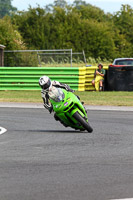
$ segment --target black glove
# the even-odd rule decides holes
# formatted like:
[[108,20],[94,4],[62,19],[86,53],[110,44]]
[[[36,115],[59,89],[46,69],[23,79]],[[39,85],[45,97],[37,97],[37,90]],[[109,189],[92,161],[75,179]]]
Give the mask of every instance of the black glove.
[[71,89],[67,84],[66,86],[66,90],[72,92],[76,92],[72,89]]
[[68,91],[73,92],[74,92],[76,91],[70,88],[69,89]]
[[53,106],[49,107],[48,109],[50,113],[50,115],[53,110]]
[[51,113],[53,110],[53,106],[51,106],[53,105],[49,106],[46,104],[44,104],[44,107]]

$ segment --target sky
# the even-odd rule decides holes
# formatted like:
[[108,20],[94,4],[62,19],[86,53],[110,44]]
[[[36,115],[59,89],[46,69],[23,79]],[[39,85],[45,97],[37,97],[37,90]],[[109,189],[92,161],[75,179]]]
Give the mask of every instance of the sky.
[[[98,7],[102,9],[105,13],[109,12],[113,14],[115,12],[119,11],[121,7],[122,4],[129,4],[133,9],[133,0],[85,0],[86,3],[90,3],[90,4]],[[33,9],[33,7],[37,7],[37,5],[40,5],[40,7],[44,8],[46,5],[51,4],[55,1],[53,0],[46,0],[48,1],[44,0],[12,0],[12,5],[17,8],[17,9],[21,11],[24,10],[28,10],[29,6],[30,5]],[[73,0],[66,0],[66,2],[71,4],[73,3]]]

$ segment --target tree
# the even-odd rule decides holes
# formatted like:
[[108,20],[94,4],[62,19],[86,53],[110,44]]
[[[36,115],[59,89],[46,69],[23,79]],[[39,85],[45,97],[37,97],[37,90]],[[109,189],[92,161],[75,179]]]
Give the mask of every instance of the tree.
[[11,50],[20,49],[25,49],[25,45],[23,41],[22,37],[15,26],[11,23],[11,21],[10,17],[6,16],[4,18],[0,19],[0,40],[1,44],[2,44],[7,47],[5,48]]
[[39,7],[35,8],[30,7],[28,11],[16,13],[12,18],[12,22],[17,25],[20,32],[29,48],[40,49],[68,49],[72,47],[73,51],[80,52],[84,49],[86,54],[86,56],[95,58],[110,59],[114,59],[115,57],[130,56],[132,53],[133,36],[132,38],[133,17],[132,10],[130,11],[124,7],[124,12],[123,10],[117,15],[107,15],[99,8],[86,4],[88,5],[81,5],[80,9],[72,6],[66,6],[65,8],[60,6],[53,6],[53,10],[49,12],[45,9]]
[[133,33],[132,35],[133,31],[133,10],[130,5],[122,5],[121,9],[119,10],[121,11],[116,12],[114,16],[113,17],[113,21],[115,25],[115,27],[117,27],[119,31],[119,38],[123,38],[125,39],[121,41],[123,42],[120,42],[118,46],[119,46],[119,52],[123,51],[122,52],[122,56],[124,52],[124,56],[127,57],[132,57],[133,45],[132,47],[133,41]]
[[46,37],[49,32],[49,24],[47,21],[49,17],[47,16],[51,15],[48,13],[46,18],[45,14],[45,10],[39,7],[35,8],[32,8],[30,7],[28,12],[23,12],[23,11],[16,14],[14,16],[12,20],[14,24],[18,25],[18,29],[21,33],[23,37],[29,48],[41,49],[45,49],[47,47],[45,46],[47,43],[47,39]]
[[[5,45],[6,46],[6,50],[25,50],[27,49],[26,45],[23,41],[23,39],[21,35],[17,29],[17,27],[11,23],[11,18],[8,16],[6,16],[1,19],[0,20],[0,40],[1,44]],[[14,53],[6,52],[4,58],[5,58],[4,60],[5,66],[37,66],[38,64],[37,57],[36,55],[29,52],[28,54],[26,53]]]
[[80,5],[79,9],[76,8],[78,7],[74,7],[73,11],[74,10],[76,12],[78,12],[82,19],[94,19],[95,21],[102,22],[107,21],[108,18],[107,17],[104,12],[104,11],[99,8],[95,6],[90,5],[92,4],[87,4],[85,5]]
[[127,39],[133,43],[133,33],[132,35],[133,31],[133,8],[132,10],[131,6],[127,5],[122,5],[121,9],[115,14],[113,19],[115,24],[119,29],[121,34],[125,34],[127,37]]
[[53,4],[49,4],[45,6],[45,9],[48,14],[49,11],[49,13],[53,11]]
[[11,15],[12,10],[13,11],[17,11],[17,8],[16,8],[11,5],[11,1],[13,0],[0,0],[0,18],[4,17],[6,15]]
[[67,4],[68,3],[64,0],[55,0],[53,5],[56,7],[65,8]]
[[75,9],[80,9],[81,6],[86,6],[87,5],[85,1],[81,0],[75,0],[72,5],[73,5],[73,7],[77,8]]

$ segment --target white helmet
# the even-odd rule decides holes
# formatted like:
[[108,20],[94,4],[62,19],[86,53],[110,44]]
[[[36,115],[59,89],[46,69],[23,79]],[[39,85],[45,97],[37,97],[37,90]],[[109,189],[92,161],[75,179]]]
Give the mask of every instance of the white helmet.
[[47,76],[42,76],[41,78],[40,76],[39,83],[40,87],[45,90],[49,90],[49,88],[51,85],[51,81],[49,77]]

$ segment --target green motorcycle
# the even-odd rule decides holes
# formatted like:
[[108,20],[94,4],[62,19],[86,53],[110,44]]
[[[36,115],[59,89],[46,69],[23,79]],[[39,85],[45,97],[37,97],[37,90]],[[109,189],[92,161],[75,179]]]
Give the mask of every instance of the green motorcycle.
[[80,129],[78,130],[84,131],[86,130],[91,133],[93,130],[89,124],[88,121],[87,114],[83,105],[80,101],[77,96],[76,96],[71,92],[65,90],[61,88],[58,88],[54,87],[54,90],[53,90],[49,93],[50,101],[53,106],[53,109],[55,113],[56,119],[57,120],[59,120],[63,125],[67,127],[68,126],[75,129]]

